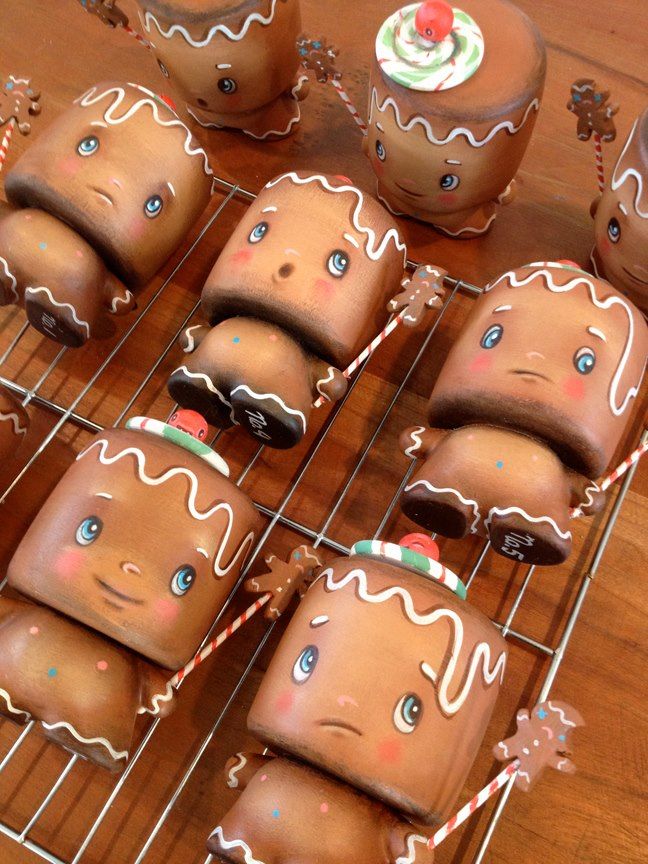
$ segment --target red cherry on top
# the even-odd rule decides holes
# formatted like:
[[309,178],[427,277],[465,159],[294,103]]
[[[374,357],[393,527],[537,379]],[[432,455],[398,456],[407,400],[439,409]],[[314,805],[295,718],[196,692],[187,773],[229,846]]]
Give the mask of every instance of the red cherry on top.
[[417,31],[422,38],[430,42],[436,42],[445,38],[452,30],[454,19],[454,13],[450,4],[444,0],[425,0],[417,10],[415,18],[415,24]]
[[208,425],[202,415],[192,410],[186,409],[182,409],[174,412],[167,424],[194,437],[201,441],[203,441],[207,435],[208,429]]
[[438,561],[440,556],[440,551],[436,542],[430,536],[420,533],[411,533],[401,538],[398,545],[402,546],[426,556],[434,560]]

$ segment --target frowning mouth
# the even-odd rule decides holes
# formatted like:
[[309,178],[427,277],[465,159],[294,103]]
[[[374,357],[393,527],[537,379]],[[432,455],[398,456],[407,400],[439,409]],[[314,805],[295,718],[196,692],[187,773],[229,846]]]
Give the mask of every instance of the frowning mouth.
[[95,575],[95,580],[102,590],[124,602],[136,605],[143,605],[145,600],[139,600],[131,597],[119,591]]
[[622,267],[622,268],[627,275],[634,280],[644,285],[648,285],[648,280],[643,280],[633,274],[631,271],[624,267]]
[[362,736],[362,732],[356,727],[346,722],[333,718],[329,718],[318,721],[317,725],[323,728],[337,729],[351,732],[359,736]]
[[395,185],[404,192],[408,195],[412,196],[413,197],[423,197],[423,193],[419,193],[413,192],[408,189],[397,182],[395,180]]
[[92,185],[91,189],[103,200],[111,206],[114,206],[114,201],[112,197],[107,193],[97,187],[93,186]]
[[527,369],[513,369],[510,373],[523,377],[537,378],[550,382],[552,380],[545,375],[536,371]]

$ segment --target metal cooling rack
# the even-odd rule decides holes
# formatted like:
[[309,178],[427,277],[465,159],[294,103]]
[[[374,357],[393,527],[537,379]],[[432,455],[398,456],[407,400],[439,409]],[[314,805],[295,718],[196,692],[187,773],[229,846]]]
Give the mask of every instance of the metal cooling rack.
[[[376,424],[369,440],[359,454],[333,506],[320,527],[306,525],[284,514],[361,377],[367,363],[360,368],[343,399],[335,405],[275,509],[257,503],[258,510],[270,519],[239,580],[205,640],[216,630],[219,621],[228,609],[236,591],[277,526],[283,526],[300,535],[315,546],[323,546],[341,554],[349,553],[349,549],[329,534],[333,520],[351,491],[395,405],[458,294],[479,295],[479,288],[460,279],[446,277],[447,295],[444,305],[382,414],[367,421]],[[0,505],[34,466],[62,429],[67,426],[95,433],[105,428],[77,410],[98,380],[113,363],[119,364],[118,355],[180,270],[234,199],[249,203],[255,198],[254,194],[223,180],[216,180],[216,186],[224,195],[222,202],[172,273],[150,298],[135,321],[123,334],[78,393],[67,404],[44,397],[40,390],[68,350],[63,347],[31,388],[4,377],[2,367],[31,329],[27,323],[22,325],[0,357],[0,381],[23,400],[24,405],[32,403],[54,414],[55,422],[24,465],[0,496]],[[533,682],[538,702],[548,698],[588,591],[595,576],[636,469],[636,464],[626,475],[586,567],[581,571],[579,588],[572,599],[554,645],[545,644],[514,628],[514,623],[534,573],[534,566],[528,567],[505,620],[494,622],[505,637],[523,643],[539,655],[551,659],[546,674]],[[92,861],[92,843],[132,772],[144,755],[160,721],[152,721],[123,773],[118,777],[99,809],[88,813],[87,828],[74,856],[64,858],[32,839],[34,830],[81,759],[78,755],[72,755],[25,824],[15,827],[0,821],[0,832],[50,864],[78,864]],[[209,730],[184,768],[184,772],[160,815],[151,814],[150,831],[139,852],[128,864],[140,864],[145,861],[175,805],[192,778],[207,749],[240,691],[275,626],[270,624],[252,650],[241,676],[235,684]],[[195,305],[170,335],[166,346],[147,372],[112,424],[116,426],[123,421],[144,389],[151,381],[199,304]],[[515,776],[501,791],[483,833],[472,864],[481,863],[509,798]],[[21,748],[35,725],[33,721],[18,731],[0,763],[0,794],[11,796],[13,789],[3,789],[2,776],[9,763],[20,758]],[[380,536],[388,522],[413,468],[412,464],[382,515],[372,536]],[[470,589],[490,546],[485,542],[469,571],[465,586]],[[260,446],[242,470],[236,482],[239,486],[254,468],[264,448]],[[32,764],[29,776],[34,776],[37,766]],[[177,859],[164,858],[170,864]],[[205,864],[214,860],[208,855]]]

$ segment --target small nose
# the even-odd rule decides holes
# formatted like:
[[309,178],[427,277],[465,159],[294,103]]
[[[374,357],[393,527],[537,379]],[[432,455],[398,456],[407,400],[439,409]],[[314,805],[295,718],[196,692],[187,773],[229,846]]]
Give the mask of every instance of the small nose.
[[359,707],[357,701],[351,697],[346,695],[339,695],[337,698],[337,702],[340,707],[344,707],[345,704],[350,704],[356,707]]
[[535,351],[530,351],[526,353],[526,358],[530,359],[538,358],[544,360],[547,358],[542,353]]
[[278,269],[278,274],[281,279],[286,279],[293,273],[295,268],[293,264],[289,263],[285,263]]
[[120,564],[121,568],[125,573],[133,575],[141,575],[141,570],[136,564],[132,562],[127,561]]

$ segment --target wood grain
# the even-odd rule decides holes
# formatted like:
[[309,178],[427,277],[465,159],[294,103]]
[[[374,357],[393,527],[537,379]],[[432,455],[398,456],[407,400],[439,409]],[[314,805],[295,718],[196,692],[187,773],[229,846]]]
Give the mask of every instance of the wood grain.
[[[529,797],[514,792],[484,860],[493,864],[639,864],[648,858],[648,832],[644,816],[646,767],[646,599],[640,581],[646,570],[648,466],[641,465],[568,648],[552,694],[575,703],[588,725],[576,735],[578,774],[574,777],[547,776]],[[401,223],[413,259],[432,262],[480,286],[510,265],[559,257],[586,263],[592,241],[589,204],[597,189],[592,147],[576,140],[574,118],[565,109],[572,80],[592,76],[620,102],[617,141],[604,150],[608,171],[648,93],[645,61],[648,44],[645,9],[632,0],[521,0],[520,5],[537,21],[548,43],[549,69],[544,101],[532,142],[519,175],[519,198],[502,213],[489,237],[455,243],[414,222]],[[374,441],[372,436],[423,342],[425,333],[398,333],[371,362],[285,506],[284,515],[344,544],[374,534],[408,466],[395,447],[398,431],[420,419],[435,376],[471,304],[469,296],[455,298]],[[96,81],[123,78],[160,90],[168,87],[151,56],[123,32],[111,32],[71,0],[2,0],[0,11],[0,74],[27,74],[42,91],[43,116],[34,123],[34,136],[77,96]],[[220,714],[265,629],[257,618],[186,682],[177,714],[161,724],[82,860],[86,864],[132,864],[184,770]],[[171,281],[77,409],[100,425],[115,423],[127,401],[136,396],[128,413],[165,417],[172,407],[164,384],[179,355],[172,336],[197,302],[206,275],[246,204],[233,199],[177,273],[175,266],[224,198],[218,194],[192,236],[139,297],[141,311],[172,272]],[[202,137],[218,174],[254,192],[286,168],[310,168],[346,175],[370,191],[374,180],[360,149],[361,135],[330,86],[313,85],[302,128],[294,138],[268,146],[227,131]],[[280,621],[145,860],[154,864],[198,864],[205,859],[204,840],[232,799],[222,780],[222,768],[229,754],[254,744],[245,731],[245,715],[283,625]],[[513,623],[514,629],[555,648],[601,529],[602,518],[577,524],[575,553],[565,566],[535,572]],[[340,47],[345,86],[363,114],[367,110],[367,61],[377,27],[395,2],[303,2],[304,30],[313,35],[325,34]],[[70,862],[116,781],[88,764],[78,764],[29,836]],[[4,571],[23,530],[90,434],[67,422],[0,510],[0,575]],[[69,758],[33,733],[0,777],[0,820],[21,831]],[[515,709],[534,700],[550,659],[513,638],[506,687],[461,800],[469,798],[495,772],[489,746],[512,730]],[[328,414],[326,408],[316,416],[307,439],[292,452],[262,451],[242,485],[262,505],[275,510],[296,478]],[[67,407],[74,400],[134,320],[119,318],[114,331],[76,351],[68,351],[38,393]],[[526,572],[488,553],[470,591],[470,600],[501,623],[507,616]],[[0,373],[33,388],[58,353],[58,347],[29,331]],[[472,862],[487,819],[483,812],[438,850],[438,863]],[[5,488],[56,421],[53,414],[32,404],[29,440],[17,458],[0,469],[0,491]],[[218,447],[236,477],[257,451],[254,443],[232,430],[219,438]],[[466,576],[480,551],[476,541],[442,543],[444,562]],[[9,308],[0,312],[0,354],[23,324],[23,313]],[[280,525],[272,531],[263,554],[282,553],[303,537]],[[35,862],[34,855],[0,835],[0,862]],[[412,525],[396,511],[387,521],[382,536],[395,540]],[[17,728],[0,722],[0,760],[15,740]],[[30,142],[15,133],[8,159],[10,165]],[[619,458],[639,436],[639,419],[619,449]],[[139,384],[161,354],[169,350],[140,394]],[[350,487],[346,485],[360,456],[372,444]],[[136,22],[132,2],[120,3]],[[243,596],[235,602],[233,614],[247,603]]]

